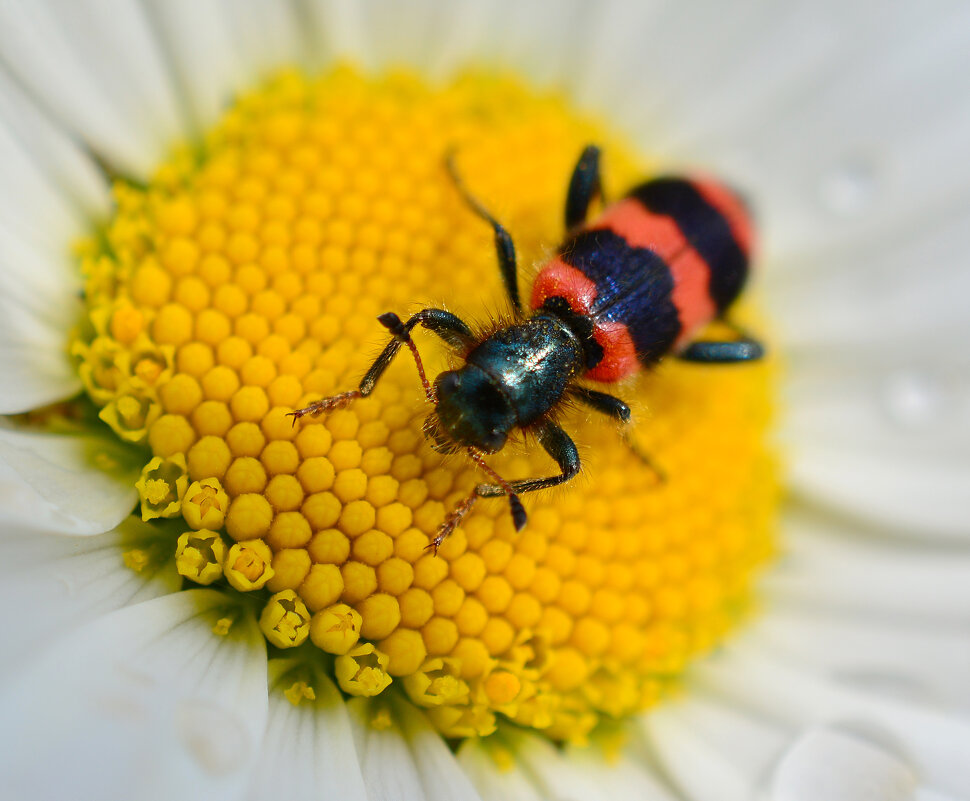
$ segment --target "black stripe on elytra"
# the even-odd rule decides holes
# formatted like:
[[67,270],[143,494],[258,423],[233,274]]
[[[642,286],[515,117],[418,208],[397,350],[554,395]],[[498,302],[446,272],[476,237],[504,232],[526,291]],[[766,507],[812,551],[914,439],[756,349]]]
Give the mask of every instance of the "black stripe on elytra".
[[672,300],[673,277],[665,261],[652,250],[631,246],[625,238],[608,229],[582,231],[567,240],[560,248],[560,257],[567,264],[580,270],[596,284],[597,295],[589,314],[594,320],[618,322],[626,325],[635,346],[639,360],[644,364],[651,364],[670,350],[681,329],[678,312]]
[[687,180],[669,177],[655,179],[631,189],[629,196],[636,199],[650,212],[671,217],[675,221],[685,238],[706,262],[710,270],[709,289],[711,297],[719,312],[723,312],[739,294],[746,280],[748,269],[747,258],[735,238],[725,217],[703,197],[699,191]]

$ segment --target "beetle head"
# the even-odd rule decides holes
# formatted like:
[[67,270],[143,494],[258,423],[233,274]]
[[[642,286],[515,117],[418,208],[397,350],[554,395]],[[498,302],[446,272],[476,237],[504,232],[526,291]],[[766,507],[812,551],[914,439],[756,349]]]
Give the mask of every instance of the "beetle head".
[[502,449],[516,421],[514,411],[505,394],[487,374],[475,365],[467,364],[460,369],[442,372],[435,381],[436,408],[434,415],[437,425],[426,425],[426,430],[439,444],[439,450],[447,450],[447,443],[451,442],[464,447],[471,447],[483,453],[494,453]]

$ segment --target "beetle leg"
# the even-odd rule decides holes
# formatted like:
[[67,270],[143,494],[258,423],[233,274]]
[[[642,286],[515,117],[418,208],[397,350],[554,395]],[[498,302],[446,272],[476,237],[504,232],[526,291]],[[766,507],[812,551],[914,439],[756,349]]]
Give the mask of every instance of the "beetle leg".
[[581,464],[576,446],[566,432],[557,424],[547,421],[540,426],[538,432],[539,442],[560,467],[560,474],[546,477],[505,482],[473,451],[469,451],[472,459],[501,483],[477,485],[465,500],[450,512],[427,547],[436,553],[441,544],[457,527],[479,498],[505,496],[509,498],[511,512],[516,530],[520,530],[526,525],[527,515],[517,495],[559,485],[571,479],[579,472]]
[[[564,483],[575,477],[581,469],[581,463],[577,448],[567,433],[559,425],[547,420],[538,429],[537,436],[540,444],[559,466],[560,473],[552,476],[512,481],[507,483],[513,492],[520,494],[550,488]],[[476,487],[476,494],[481,497],[493,497],[506,494],[506,490],[499,485],[481,484]]]
[[[612,395],[583,387],[577,387],[570,388],[570,394],[579,401],[585,404],[591,408],[625,424],[631,422],[631,412],[629,407],[626,403]],[[630,427],[625,425],[620,430],[620,434],[623,441],[633,454],[652,470],[659,482],[666,481],[666,475],[632,437]]]
[[730,341],[698,341],[691,344],[676,357],[682,360],[691,362],[717,364],[726,364],[760,360],[765,355],[764,345],[740,331],[738,339]]
[[564,217],[566,229],[569,232],[586,221],[591,203],[595,197],[602,195],[602,190],[599,165],[600,151],[596,145],[587,145],[583,151],[572,173],[567,194]]
[[627,423],[631,421],[631,411],[628,405],[620,399],[610,394],[578,386],[569,389],[570,395],[580,402],[599,412],[608,416],[620,422]]

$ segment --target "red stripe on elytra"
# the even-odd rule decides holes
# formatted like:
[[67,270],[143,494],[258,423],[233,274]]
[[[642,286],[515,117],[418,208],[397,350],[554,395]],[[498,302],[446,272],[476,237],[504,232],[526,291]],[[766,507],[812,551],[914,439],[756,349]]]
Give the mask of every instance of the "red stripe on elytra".
[[595,282],[578,269],[563,262],[560,258],[556,257],[546,264],[538,274],[532,288],[531,301],[532,309],[539,309],[548,298],[557,296],[565,298],[572,310],[580,314],[588,314],[597,296],[598,292]]
[[596,219],[589,230],[608,229],[622,237],[630,246],[649,249],[668,261],[688,244],[671,216],[651,214],[639,201],[632,198],[624,198],[606,208],[601,216]]
[[672,300],[677,310],[681,328],[673,346],[674,350],[680,350],[690,342],[700,329],[714,318],[717,312],[716,305],[710,296],[709,285],[710,272],[707,263],[691,248],[686,248],[668,264],[674,283]]
[[[574,311],[580,314],[588,314],[597,295],[597,288],[594,282],[579,269],[566,264],[558,256],[546,264],[536,278],[531,295],[531,307],[538,310],[548,297],[563,297]],[[615,382],[635,373],[640,369],[633,340],[625,323],[601,321],[595,324],[593,335],[603,350],[603,358],[595,367],[586,373],[586,377],[592,380],[608,383]]]
[[692,185],[705,200],[725,218],[738,246],[746,257],[750,255],[753,238],[753,226],[749,213],[738,195],[721,183],[710,180],[692,180]]
[[605,383],[614,383],[638,372],[641,368],[633,340],[626,325],[619,322],[602,321],[595,324],[593,335],[603,350],[603,358],[596,366],[585,374],[586,378]]
[[709,291],[710,270],[703,258],[689,245],[672,217],[650,213],[638,200],[626,198],[608,207],[595,222],[591,229],[607,229],[623,237],[630,246],[649,249],[663,258],[670,270],[673,283],[671,299],[677,311],[681,329],[673,348],[679,349],[686,345],[703,325],[713,319],[717,310]]

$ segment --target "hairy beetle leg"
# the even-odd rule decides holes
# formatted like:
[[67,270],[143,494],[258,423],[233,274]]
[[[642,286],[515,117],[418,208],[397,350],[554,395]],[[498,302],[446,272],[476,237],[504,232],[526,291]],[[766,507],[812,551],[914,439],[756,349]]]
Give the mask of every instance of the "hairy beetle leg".
[[307,415],[315,417],[321,414],[345,407],[355,400],[364,396],[359,390],[355,390],[342,393],[316,401],[303,408],[302,408],[286,414],[293,418],[292,422],[295,427],[297,421]]

